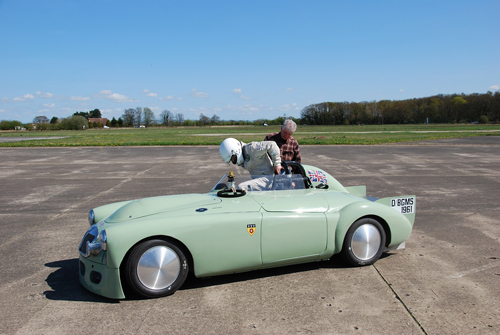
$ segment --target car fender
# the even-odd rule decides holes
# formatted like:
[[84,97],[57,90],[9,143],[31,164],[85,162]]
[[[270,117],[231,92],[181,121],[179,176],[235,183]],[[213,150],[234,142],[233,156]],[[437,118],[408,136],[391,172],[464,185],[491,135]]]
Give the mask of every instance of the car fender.
[[124,222],[118,225],[114,224],[105,224],[102,228],[106,230],[107,240],[107,265],[111,268],[119,268],[123,260],[129,251],[137,244],[148,239],[161,238],[171,238],[176,239],[177,233],[187,227],[186,223],[189,219],[174,216],[169,219],[168,229],[160,229],[166,220],[162,217],[151,217],[141,218]]
[[387,231],[387,247],[395,246],[405,241],[410,236],[412,229],[412,223],[402,214],[393,209],[392,208],[380,203],[367,201],[358,201],[350,204],[341,209],[339,213],[339,218],[335,233],[335,253],[339,253],[342,249],[345,236],[351,225],[358,220],[364,217],[372,217],[377,218]]
[[109,204],[93,208],[95,220],[96,223],[105,219],[115,212],[117,210],[124,206],[133,201],[134,200],[131,200],[127,201],[123,201]]

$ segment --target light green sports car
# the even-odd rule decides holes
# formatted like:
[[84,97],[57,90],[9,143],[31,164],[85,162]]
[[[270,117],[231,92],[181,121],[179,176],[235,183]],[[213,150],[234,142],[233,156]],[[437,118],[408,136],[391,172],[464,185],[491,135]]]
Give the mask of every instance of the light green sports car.
[[348,264],[359,266],[373,264],[384,251],[401,248],[411,233],[415,218],[416,197],[412,195],[398,196],[376,199],[367,197],[365,186],[344,187],[333,177],[322,169],[293,162],[285,162],[287,175],[263,176],[255,179],[227,174],[209,193],[162,196],[115,203],[95,208],[88,213],[90,226],[79,246],[79,278],[82,285],[96,294],[115,299],[125,299],[124,288],[138,296],[152,298],[170,295],[181,287],[190,271],[198,278],[315,261],[326,261],[339,252]]

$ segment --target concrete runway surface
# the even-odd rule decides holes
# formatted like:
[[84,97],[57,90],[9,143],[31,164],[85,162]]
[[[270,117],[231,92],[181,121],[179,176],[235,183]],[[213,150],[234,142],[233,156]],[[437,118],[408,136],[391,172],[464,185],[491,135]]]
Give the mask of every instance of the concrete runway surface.
[[0,334],[351,334],[500,334],[500,137],[481,137],[420,142],[409,144],[369,146],[301,146],[303,162],[324,168],[345,185],[366,185],[368,195],[378,197],[417,194],[417,216],[413,233],[403,250],[389,253],[372,266],[357,268],[346,267],[336,258],[330,261],[202,279],[190,278],[180,290],[170,297],[148,300],[109,300],[86,291],[78,282],[78,245],[88,227],[87,212],[92,207],[116,201],[168,194],[207,192],[230,167],[220,160],[217,147],[92,147],[70,148],[0,148]]

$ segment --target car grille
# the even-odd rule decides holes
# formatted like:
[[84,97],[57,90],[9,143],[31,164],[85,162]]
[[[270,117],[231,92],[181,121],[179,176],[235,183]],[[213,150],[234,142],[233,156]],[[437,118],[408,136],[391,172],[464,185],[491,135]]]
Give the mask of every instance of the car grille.
[[82,255],[87,257],[87,242],[93,243],[97,239],[98,233],[98,231],[97,226],[93,225],[88,229],[83,238],[81,242],[79,247],[79,251]]

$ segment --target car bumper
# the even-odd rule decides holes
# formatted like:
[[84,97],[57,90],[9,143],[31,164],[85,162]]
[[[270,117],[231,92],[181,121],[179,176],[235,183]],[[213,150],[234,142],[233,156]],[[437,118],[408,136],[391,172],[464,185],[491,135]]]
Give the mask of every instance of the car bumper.
[[92,292],[105,297],[115,299],[124,299],[125,297],[122,287],[120,277],[119,269],[108,268],[106,265],[94,262],[91,261],[80,255],[79,260],[79,279],[81,284],[87,289]]

